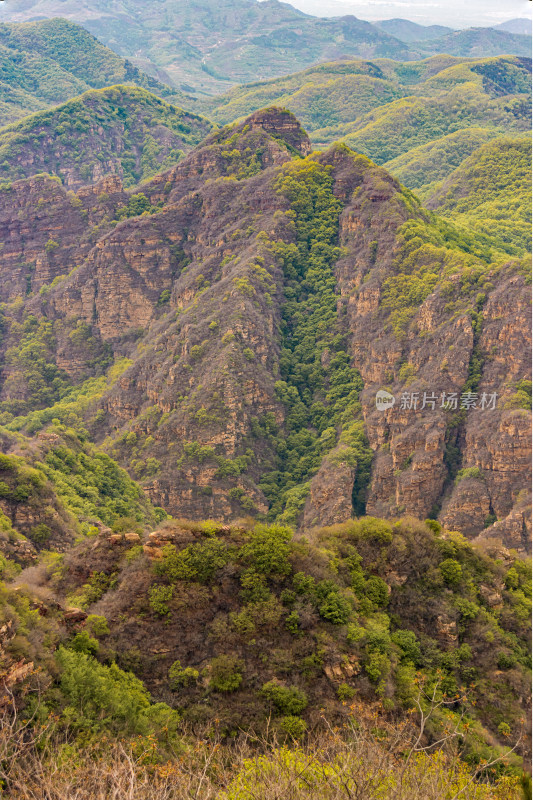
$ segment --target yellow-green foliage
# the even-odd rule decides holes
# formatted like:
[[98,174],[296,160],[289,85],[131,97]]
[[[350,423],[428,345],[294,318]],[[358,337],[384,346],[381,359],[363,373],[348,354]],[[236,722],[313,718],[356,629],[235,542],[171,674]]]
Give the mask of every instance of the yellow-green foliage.
[[14,25],[4,23],[0,28],[0,51],[2,55],[2,83],[0,87],[0,101],[4,106],[3,120],[8,122],[44,107],[60,103],[91,88],[100,88],[121,82],[142,86],[162,96],[181,97],[180,93],[141,72],[131,64],[106,47],[83,28],[65,19],[55,18]]
[[529,97],[531,90],[531,78],[524,64],[517,58],[506,56],[464,60],[443,55],[417,62],[401,63],[376,59],[371,62],[358,60],[321,64],[297,74],[233,89],[225,95],[205,103],[206,112],[219,122],[226,122],[270,104],[283,105],[295,114],[310,132],[311,138],[319,147],[342,139],[357,151],[366,154],[379,164],[387,163],[388,168],[412,189],[426,186],[445,177],[478,146],[496,135],[524,132],[529,129]]
[[[53,109],[33,114],[18,122],[0,129],[0,177],[12,179],[26,177],[28,172],[19,156],[29,150],[33,155],[30,175],[43,170],[62,176],[67,169],[75,170],[79,179],[90,182],[96,164],[102,160],[113,160],[123,173],[125,184],[132,185],[177,162],[183,155],[183,148],[188,149],[197,144],[212,127],[207,120],[169,104],[142,88],[117,85],[101,89],[93,89]],[[124,148],[117,154],[112,129],[117,129]]]
[[482,145],[460,166],[450,176],[440,187],[436,187],[428,201],[433,208],[438,208],[439,212],[459,225],[470,228],[499,249],[512,255],[523,255],[531,250],[531,141],[529,137],[516,138],[500,138]]
[[383,281],[382,306],[390,311],[389,322],[396,336],[402,338],[410,322],[422,303],[438,286],[446,297],[447,277],[461,275],[460,284],[450,283],[448,288],[455,294],[460,290],[459,299],[463,306],[476,308],[476,297],[482,302],[486,297],[479,292],[489,280],[490,274],[489,264],[491,253],[487,246],[468,232],[454,227],[435,217],[429,219],[410,219],[398,229],[394,266],[396,274]]
[[[283,268],[286,286],[282,315],[282,348],[280,360],[280,379],[275,386],[278,398],[286,407],[285,433],[278,432],[275,423],[266,419],[257,421],[256,434],[269,436],[277,451],[277,462],[273,471],[262,477],[261,488],[271,503],[270,516],[290,525],[297,521],[309,490],[309,478],[317,471],[324,455],[336,445],[336,427],[348,426],[359,411],[358,398],[362,385],[360,375],[352,368],[346,351],[343,332],[337,317],[337,300],[333,267],[340,254],[337,244],[339,216],[342,206],[334,194],[331,168],[310,157],[290,164],[278,176],[276,188],[290,203],[296,234],[296,243],[270,242],[268,246]],[[355,500],[358,514],[364,509],[364,493],[368,477],[370,450],[363,434],[358,440],[358,481]],[[325,351],[331,354],[326,367],[323,358]]]
[[403,769],[398,765],[394,766],[394,757],[380,752],[377,734],[375,741],[358,751],[358,747],[343,746],[338,739],[334,758],[329,760],[325,750],[315,749],[313,753],[306,749],[283,747],[246,760],[226,791],[220,795],[220,800],[248,800],[253,797],[263,798],[290,797],[296,800],[339,800],[357,795],[361,785],[365,786],[365,800],[384,800],[390,798],[416,798],[420,800],[450,800],[459,796],[467,800],[518,800],[522,797],[517,778],[505,778],[492,785],[475,780],[466,764],[448,760],[442,751],[411,756]]
[[480,146],[498,136],[498,130],[489,128],[464,128],[410,150],[385,164],[386,169],[406,185],[415,191],[423,202],[431,192],[437,183],[447,176]]

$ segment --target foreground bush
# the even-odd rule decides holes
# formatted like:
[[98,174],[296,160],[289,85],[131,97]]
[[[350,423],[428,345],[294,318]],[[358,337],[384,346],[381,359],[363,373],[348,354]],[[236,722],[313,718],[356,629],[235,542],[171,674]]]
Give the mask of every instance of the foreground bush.
[[451,730],[437,748],[423,744],[422,735],[429,716],[407,715],[403,722],[389,723],[376,707],[353,705],[343,728],[332,728],[324,718],[321,733],[298,743],[294,735],[304,734],[304,726],[288,734],[284,742],[270,730],[261,738],[243,734],[230,744],[223,744],[214,729],[194,738],[185,732],[169,746],[161,746],[153,735],[140,735],[127,740],[110,737],[74,738],[73,731],[55,728],[53,718],[38,725],[39,714],[22,722],[12,712],[4,710],[0,738],[0,796],[16,800],[195,800],[458,800],[523,800],[531,789],[516,775],[498,776],[498,772],[512,753],[512,747],[489,763],[472,769],[457,755],[458,730]]

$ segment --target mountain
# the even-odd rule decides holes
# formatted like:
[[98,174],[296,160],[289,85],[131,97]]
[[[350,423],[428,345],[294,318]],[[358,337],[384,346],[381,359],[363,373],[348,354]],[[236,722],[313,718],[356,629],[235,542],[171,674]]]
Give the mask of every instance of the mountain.
[[[510,260],[503,249],[428,214],[414,197],[381,168],[340,144],[311,156],[309,140],[291,113],[271,108],[214,133],[179,164],[128,193],[115,175],[71,194],[46,174],[5,184],[0,195],[5,312],[0,398],[4,424],[12,431],[38,431],[53,418],[86,428],[91,438],[140,481],[154,504],[177,516],[232,519],[244,513],[258,514],[296,525],[331,524],[355,514],[433,516],[467,536],[499,535],[519,550],[524,549],[528,452],[525,436],[527,423],[527,287],[521,262]],[[472,391],[480,397],[498,394],[498,407],[488,412],[454,414],[438,407],[376,409],[375,392],[386,387],[395,397]],[[118,381],[90,401],[82,383],[106,370],[110,358],[132,359]]]
[[0,179],[10,180],[46,172],[59,177],[70,190],[98,181],[105,175],[118,175],[126,185],[132,185],[175,163],[187,152],[206,136],[212,127],[206,119],[174,107],[144,89],[117,85],[106,89],[92,90],[57,107],[31,115],[18,122],[0,129]]
[[514,254],[528,253],[531,246],[531,138],[527,136],[516,139],[499,138],[484,144],[473,152],[448,178],[439,185],[427,199],[427,206],[471,229],[479,232],[508,252]]
[[0,24],[0,124],[4,125],[28,114],[63,102],[91,88],[100,88],[119,83],[140,86],[172,102],[186,99],[184,95],[141,72],[129,62],[122,59],[99,42],[84,29],[64,19],[54,19],[13,25]]
[[432,52],[445,53],[463,57],[481,57],[496,56],[502,54],[511,54],[528,58],[531,58],[531,35],[520,35],[492,28],[473,28],[465,30],[456,31],[431,41]]
[[388,34],[406,43],[418,43],[431,41],[442,37],[453,32],[454,29],[439,25],[434,25],[426,26],[415,23],[409,20],[394,18],[373,23],[374,25]]
[[532,28],[532,22],[530,18],[516,18],[518,19],[513,19],[498,25],[492,26],[497,30],[498,30],[513,34],[531,36]]
[[255,0],[146,0],[141,9],[133,0],[102,0],[75,2],[71,0],[20,0],[15,7],[5,2],[0,9],[0,18],[8,22],[19,22],[60,16],[82,25],[106,45],[144,70],[187,93],[195,93],[199,96],[219,94],[236,84],[268,79],[304,69],[312,64],[344,58],[415,60],[442,52],[471,57],[507,54],[530,56],[531,44],[529,38],[491,29],[479,29],[449,33],[436,27],[415,26],[404,20],[394,20],[374,25],[352,16],[321,18],[309,16],[278,0],[259,2]]
[[[520,122],[520,100],[504,92],[528,83],[517,58],[465,65],[444,56],[452,77],[435,62],[388,66],[436,98],[457,84],[457,68],[481,108],[494,114],[492,127],[474,129],[477,146],[457,135],[441,159],[449,165],[461,150],[462,162],[440,183],[441,167],[433,171],[430,210],[384,168],[339,142],[313,153],[310,138],[290,110],[270,105],[220,129],[137,87],[102,88],[1,130],[6,181],[0,184],[0,612],[0,781],[12,797],[94,798],[94,792],[154,800],[291,797],[300,800],[355,797],[439,800],[451,792],[468,800],[518,800],[527,789],[530,631],[531,308],[529,264],[502,234],[505,201],[516,218],[525,213],[526,137],[501,140],[496,123]],[[354,76],[389,82],[369,63]],[[486,213],[495,221],[493,234],[479,225]],[[464,119],[479,120],[473,101]]]
[[509,57],[490,59],[462,60],[448,56],[435,56],[419,62],[399,63],[378,59],[370,61],[346,61],[324,64],[284,78],[237,87],[226,94],[202,103],[200,107],[211,118],[223,124],[271,103],[283,104],[301,119],[314,143],[322,147],[342,139],[354,149],[369,156],[377,163],[384,164],[410,188],[425,197],[434,183],[446,177],[483,142],[500,135],[520,134],[530,129],[531,60]]
[[298,70],[318,61],[339,57],[346,54],[408,58],[409,54],[404,44],[366,22],[349,17],[330,20],[313,18],[278,0],[259,2],[247,0],[225,0],[215,3],[210,0],[184,1],[176,3],[147,0],[140,14],[137,2],[118,0],[75,3],[55,0],[30,0],[17,5],[16,9],[1,9],[6,20],[18,22],[33,18],[61,16],[83,25],[102,42],[144,69],[148,63],[154,65],[163,79],[187,92],[193,87],[199,93],[215,94],[235,84],[258,78],[267,78]]

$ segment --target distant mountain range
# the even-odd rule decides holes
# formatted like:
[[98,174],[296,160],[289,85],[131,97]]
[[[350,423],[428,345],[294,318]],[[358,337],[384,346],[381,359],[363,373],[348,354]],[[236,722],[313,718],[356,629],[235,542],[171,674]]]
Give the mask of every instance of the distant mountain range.
[[434,40],[451,33],[455,30],[445,26],[438,25],[424,26],[405,19],[396,18],[394,19],[380,21],[373,23],[378,28],[404,42],[409,43],[429,41]]
[[495,29],[514,34],[531,36],[532,28],[532,20],[527,18],[516,18],[494,26]]
[[0,5],[0,20],[7,22],[24,22],[55,17],[63,17],[80,24],[117,53],[161,80],[189,93],[213,95],[223,92],[235,84],[267,79],[304,69],[316,63],[344,58],[390,58],[404,61],[415,60],[444,52],[452,55],[482,57],[506,54],[529,56],[531,51],[530,36],[524,35],[524,21],[510,21],[510,28],[483,28],[457,31],[441,26],[426,27],[404,20],[389,20],[374,24],[349,16],[334,18],[320,18],[309,16],[278,0],[180,0],[147,0],[141,6],[132,0],[21,0],[14,5],[8,0]]

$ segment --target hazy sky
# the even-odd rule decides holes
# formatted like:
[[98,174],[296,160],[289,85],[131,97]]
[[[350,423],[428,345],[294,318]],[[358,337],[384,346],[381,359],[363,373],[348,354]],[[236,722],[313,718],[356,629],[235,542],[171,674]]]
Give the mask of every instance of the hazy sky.
[[319,16],[331,16],[350,14],[369,21],[394,18],[405,18],[421,24],[441,24],[456,28],[475,26],[487,26],[518,17],[531,17],[533,3],[528,0],[439,0],[385,0],[288,0],[290,4],[308,13]]

